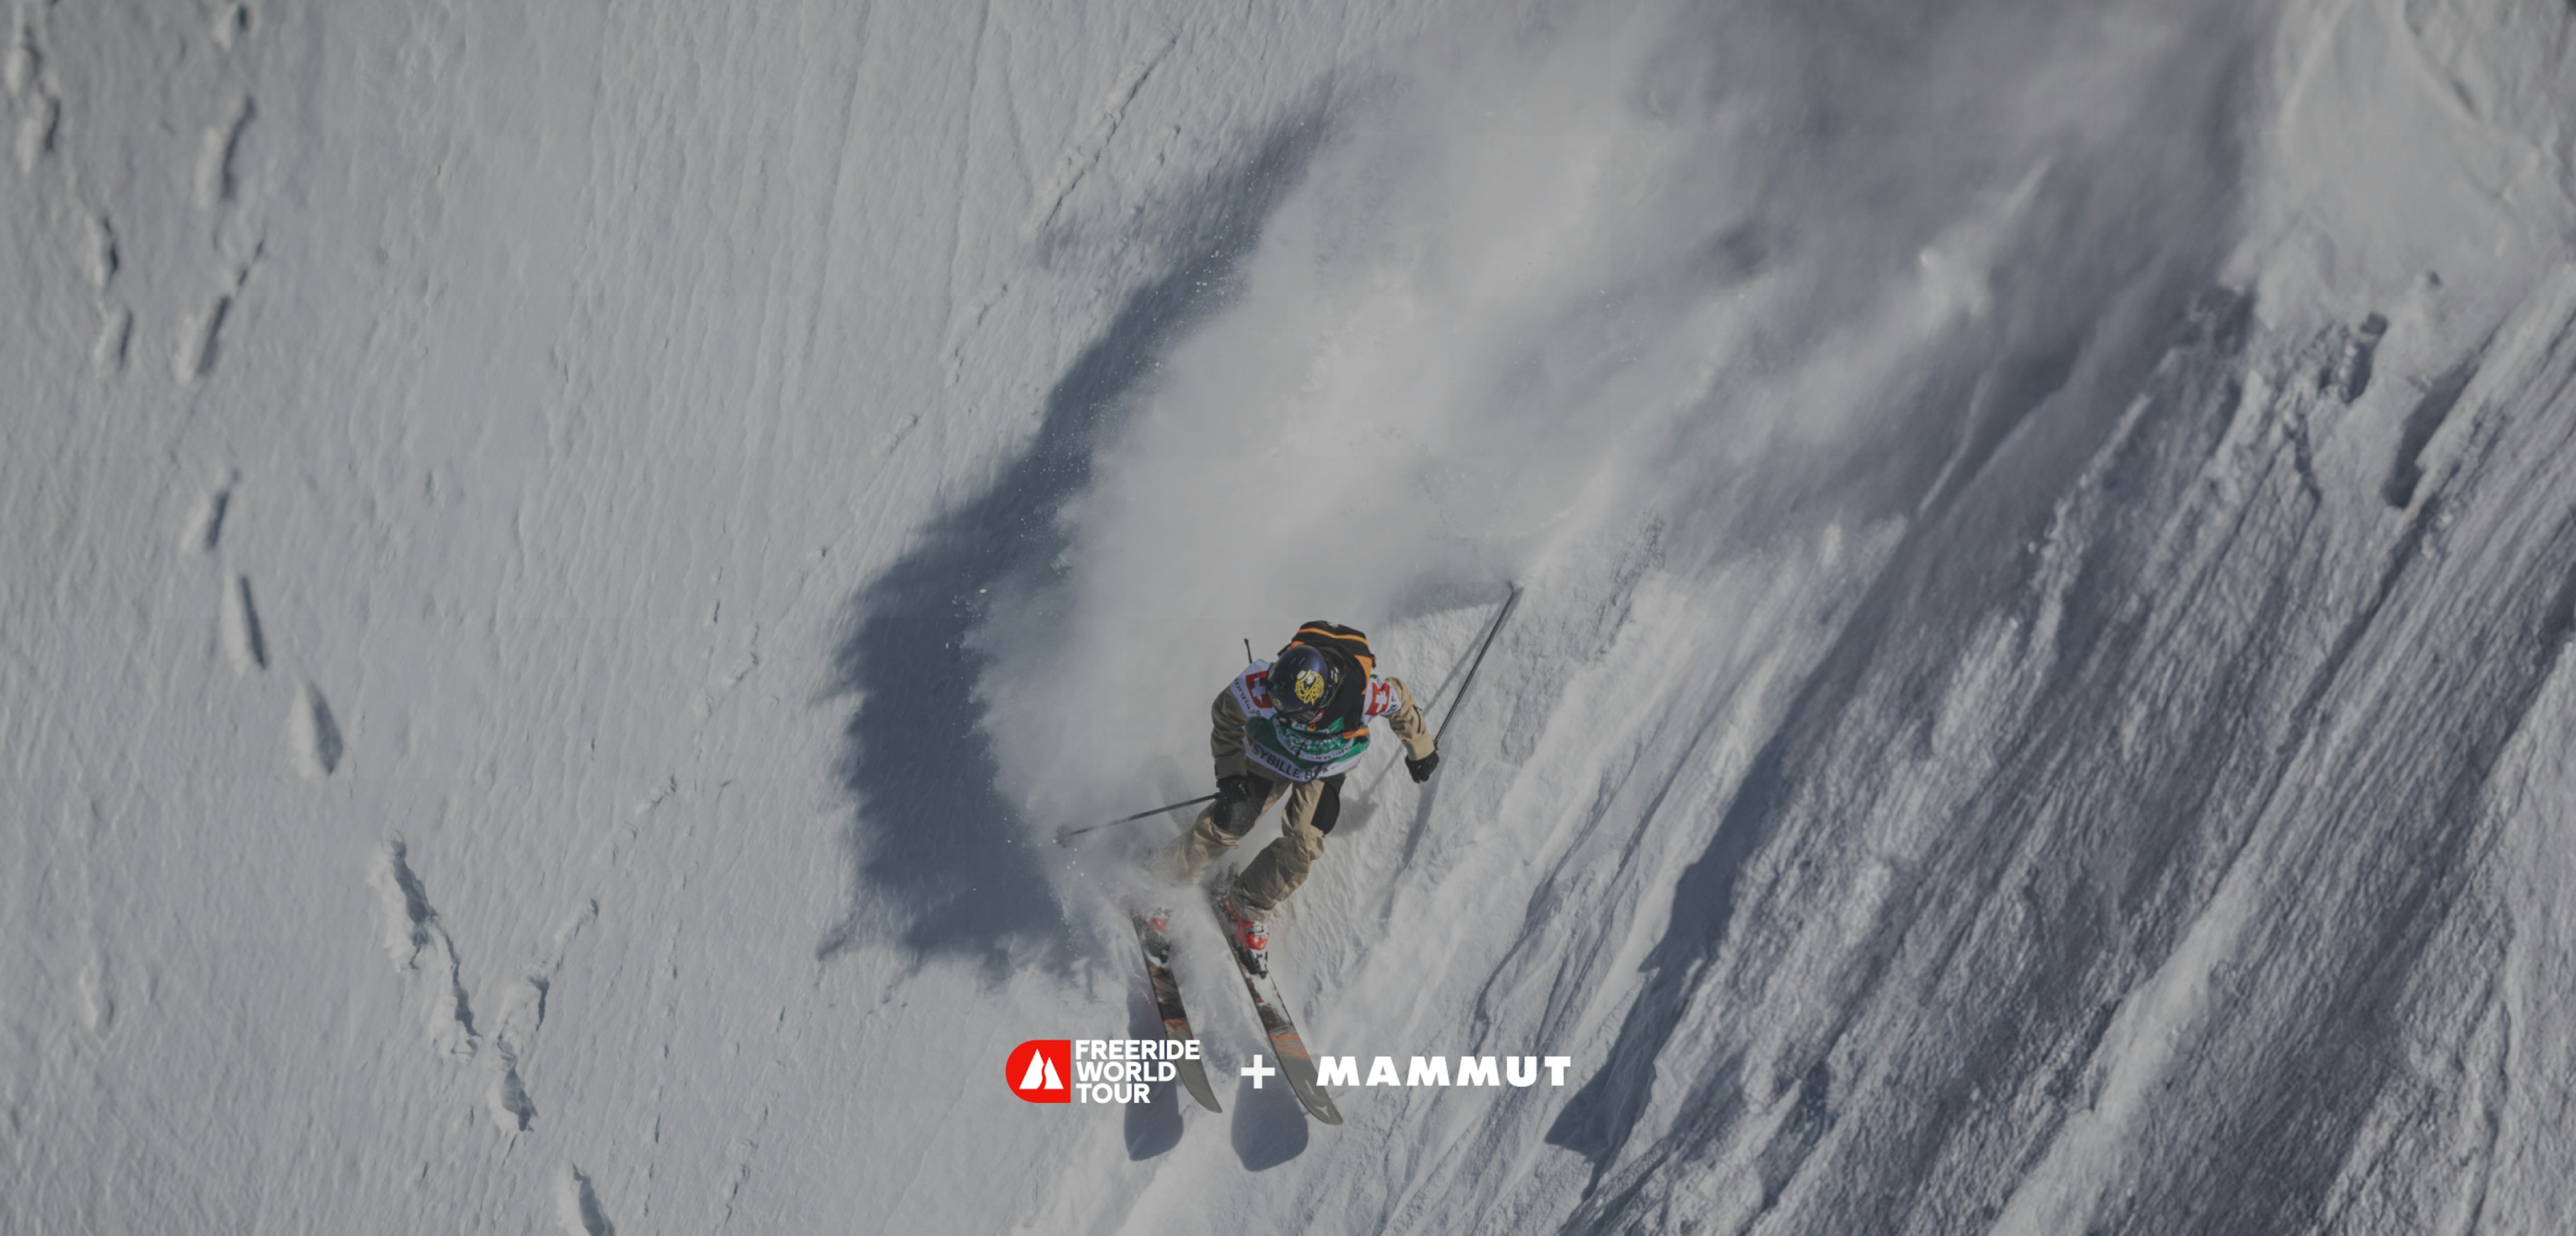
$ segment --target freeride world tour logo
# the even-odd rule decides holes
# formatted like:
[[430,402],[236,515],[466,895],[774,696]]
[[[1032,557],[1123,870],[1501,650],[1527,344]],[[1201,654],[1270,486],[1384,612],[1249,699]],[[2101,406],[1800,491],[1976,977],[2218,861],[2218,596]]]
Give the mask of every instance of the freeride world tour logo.
[[1151,1083],[1173,1081],[1177,1075],[1176,1061],[1201,1059],[1199,1041],[1163,1039],[1029,1040],[1014,1048],[1005,1062],[1005,1079],[1016,1096],[1033,1103],[1070,1103],[1127,1104],[1151,1102]]

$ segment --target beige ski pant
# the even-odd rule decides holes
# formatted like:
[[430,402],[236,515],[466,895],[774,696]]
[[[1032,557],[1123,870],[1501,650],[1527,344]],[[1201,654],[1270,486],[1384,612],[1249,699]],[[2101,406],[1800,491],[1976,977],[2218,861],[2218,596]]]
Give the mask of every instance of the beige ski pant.
[[[1281,834],[1235,877],[1234,891],[1241,909],[1257,915],[1275,908],[1301,885],[1324,850],[1324,838],[1338,819],[1340,776],[1301,783],[1282,782],[1248,761],[1242,752],[1244,717],[1229,691],[1220,693],[1213,706],[1211,748],[1218,778],[1250,775],[1258,781],[1258,804],[1212,803],[1201,811],[1190,828],[1164,851],[1163,867],[1174,880],[1188,881],[1210,862],[1232,850],[1271,806],[1284,802]],[[1433,752],[1433,739],[1408,688],[1399,680],[1389,678],[1400,705],[1386,717],[1409,758],[1419,759]]]

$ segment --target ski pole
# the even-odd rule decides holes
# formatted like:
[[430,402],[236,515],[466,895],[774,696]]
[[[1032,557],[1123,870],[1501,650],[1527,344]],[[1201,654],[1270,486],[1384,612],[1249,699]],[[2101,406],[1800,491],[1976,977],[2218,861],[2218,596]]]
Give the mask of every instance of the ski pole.
[[1214,793],[1147,810],[1130,815],[1088,826],[1061,828],[1056,832],[1056,839],[1059,845],[1068,845],[1071,839],[1098,830],[1151,817],[1182,808],[1212,801],[1218,796]]
[[1446,730],[1457,714],[1492,643],[1515,605],[1522,588],[1515,582],[1503,607],[1498,613],[1461,685],[1459,695],[1450,702],[1439,729],[1435,734],[1435,750],[1439,747]]

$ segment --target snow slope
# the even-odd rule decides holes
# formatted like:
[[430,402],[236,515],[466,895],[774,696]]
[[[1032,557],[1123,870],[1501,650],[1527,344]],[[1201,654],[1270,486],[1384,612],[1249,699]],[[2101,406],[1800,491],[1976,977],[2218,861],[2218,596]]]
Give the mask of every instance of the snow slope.
[[[2565,10],[2536,3],[1820,4],[411,7],[17,2],[5,35],[7,380],[0,886],[0,1230],[664,1231],[2549,1231],[2570,1207],[2571,677],[2560,661],[2576,625],[2576,306]],[[1564,1089],[1346,1089],[1335,1129],[1236,1074],[1260,1041],[1210,931],[1179,958],[1228,1111],[1028,1107],[997,1081],[1021,1039],[1142,1033],[1152,1022],[1118,904],[1161,820],[1058,850],[1050,829],[1204,792],[1203,709],[1240,657],[1315,615],[1356,623],[1441,715],[1509,582],[1528,589],[1425,788],[1371,768],[1281,929],[1283,981],[1321,1052],[1571,1055]]]

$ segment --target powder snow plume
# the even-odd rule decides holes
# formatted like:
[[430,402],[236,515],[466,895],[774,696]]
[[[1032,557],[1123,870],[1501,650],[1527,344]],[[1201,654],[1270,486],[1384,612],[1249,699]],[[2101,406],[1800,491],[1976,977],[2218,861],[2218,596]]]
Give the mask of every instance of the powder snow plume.
[[1818,23],[1810,6],[1638,6],[1526,24],[1507,36],[1432,41],[1334,78],[1320,151],[1229,273],[1220,306],[1172,348],[1092,448],[1092,483],[1061,512],[1065,552],[999,591],[976,638],[989,657],[980,688],[1005,790],[1044,821],[1141,806],[1149,768],[1177,789],[1203,778],[1204,708],[1244,651],[1268,657],[1298,621],[1321,616],[1386,633],[1429,614],[1492,606],[1510,580],[1610,561],[1829,557],[1956,484],[2053,389],[2136,368],[2157,323],[2213,261],[2227,220],[2225,107],[2247,33],[2232,7],[2191,13],[1855,4],[1848,23]]

